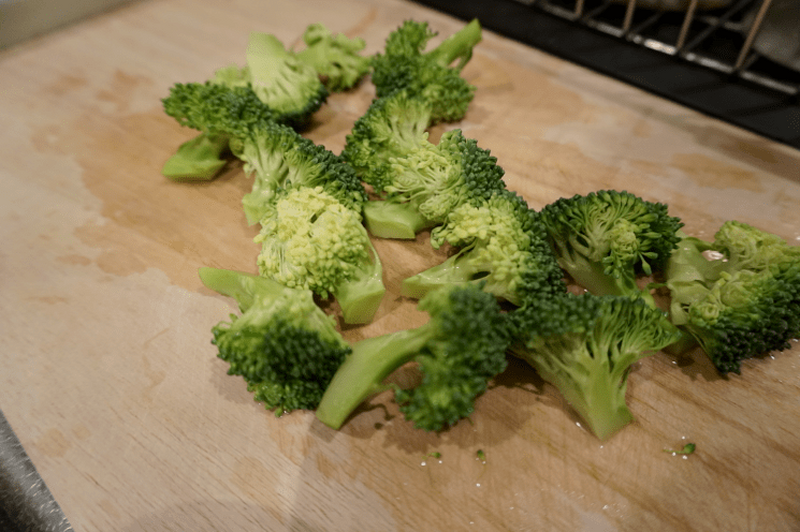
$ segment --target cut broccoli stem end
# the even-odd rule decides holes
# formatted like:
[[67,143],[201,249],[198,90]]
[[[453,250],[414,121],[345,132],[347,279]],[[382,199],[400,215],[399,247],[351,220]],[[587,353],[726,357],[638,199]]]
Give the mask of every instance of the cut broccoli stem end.
[[376,250],[369,239],[366,229],[362,228],[365,240],[368,244],[371,260],[358,270],[355,276],[339,285],[335,290],[333,294],[340,306],[345,324],[362,324],[371,322],[378,310],[386,291],[383,281],[383,273],[381,260]]
[[331,428],[338,430],[358,407],[369,398],[392,387],[384,384],[384,380],[393,372],[413,359],[428,340],[427,326],[424,325],[416,329],[405,330],[359,341],[353,344],[351,352],[337,371],[325,391],[316,411],[316,417],[323,423]]
[[342,311],[343,321],[347,324],[364,324],[372,321],[379,308],[386,291],[384,284],[380,278],[373,276],[366,276],[351,280],[338,286],[333,295],[339,304]]
[[229,140],[226,134],[209,134],[202,132],[195,137],[181,144],[176,151],[165,163],[162,168],[162,174],[171,180],[180,182],[207,181],[214,179],[227,162],[222,156],[229,146]]
[[389,200],[370,200],[365,203],[363,209],[364,220],[368,231],[374,236],[381,238],[413,240],[419,232],[433,227],[437,225],[423,216],[410,204],[396,202]]

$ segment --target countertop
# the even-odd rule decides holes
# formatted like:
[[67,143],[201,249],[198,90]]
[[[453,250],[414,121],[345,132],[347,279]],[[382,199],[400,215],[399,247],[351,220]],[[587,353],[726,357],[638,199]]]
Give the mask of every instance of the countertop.
[[[440,434],[423,433],[404,421],[387,393],[378,397],[335,432],[304,411],[277,417],[252,400],[240,378],[228,376],[211,343],[210,328],[236,310],[233,301],[202,288],[197,267],[211,266],[254,271],[257,249],[239,203],[252,182],[236,165],[208,184],[173,183],[159,172],[179,143],[195,135],[163,114],[160,101],[175,82],[203,81],[218,67],[242,62],[249,31],[269,31],[291,46],[313,21],[367,41],[367,53],[380,50],[387,35],[405,19],[425,20],[444,36],[458,30],[462,22],[415,4],[398,0],[288,1],[143,0],[0,52],[0,236],[0,332],[0,407],[76,531],[545,531],[792,531],[800,528],[800,348],[746,362],[740,375],[720,377],[699,350],[677,358],[660,352],[639,362],[630,377],[628,395],[635,422],[603,444],[585,430],[556,391],[515,360],[478,401],[473,417]],[[433,129],[433,137],[455,126],[497,156],[509,184],[536,209],[562,196],[608,188],[624,189],[666,205],[692,235],[710,239],[723,220],[736,219],[775,233],[796,245],[800,237],[800,153],[485,31],[463,75],[478,88],[464,121]],[[384,263],[388,293],[373,324],[343,330],[349,341],[418,324],[425,319],[399,292],[400,280],[443,259],[422,234],[415,242],[374,241]],[[353,122],[366,108],[375,92],[367,80],[352,92],[331,96],[305,135],[338,153]],[[663,451],[695,442],[696,453],[682,457]]]

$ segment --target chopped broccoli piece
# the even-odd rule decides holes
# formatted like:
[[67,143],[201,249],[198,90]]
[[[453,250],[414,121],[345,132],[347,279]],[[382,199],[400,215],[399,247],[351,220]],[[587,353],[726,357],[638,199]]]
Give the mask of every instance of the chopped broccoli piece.
[[251,32],[246,52],[246,67],[250,85],[261,100],[283,117],[283,121],[296,125],[301,125],[307,122],[311,115],[318,110],[327,99],[328,91],[314,68],[301,61],[290,51],[285,48],[282,42],[273,35],[260,32]]
[[170,94],[162,102],[165,113],[173,118],[181,125],[212,135],[227,135],[231,137],[240,137],[271,122],[282,122],[281,116],[273,109],[259,99],[257,95],[247,86],[234,87],[209,82],[177,83],[170,88]]
[[[430,431],[441,431],[473,413],[475,399],[485,391],[490,380],[507,366],[506,352],[510,338],[505,315],[501,312],[496,300],[478,286],[470,286],[449,288],[433,292],[420,301],[419,308],[429,313],[431,319],[422,326],[359,341],[352,345],[353,350],[336,373],[316,411],[316,415],[323,423],[335,429],[339,429],[361,403],[381,391],[393,388],[395,400],[406,418],[418,428]],[[395,385],[383,383],[388,376],[403,365],[413,361],[417,362],[423,376],[420,385],[410,389],[401,389]]]
[[312,67],[318,74],[327,88],[333,92],[338,92],[352,88],[365,76],[370,69],[370,58],[359,54],[366,46],[366,42],[358,37],[351,39],[343,34],[332,34],[324,25],[317,23],[308,26],[303,36],[306,47],[294,54],[296,58]]
[[662,271],[680,239],[678,232],[683,225],[677,217],[668,216],[666,204],[650,202],[625,191],[605,190],[561,199],[544,207],[541,212],[545,227],[561,267],[568,272],[579,285],[597,295],[636,295],[644,298],[652,307],[656,305],[650,290],[639,288],[636,277]]
[[240,306],[241,316],[231,315],[231,322],[222,322],[213,327],[213,344],[217,346],[219,358],[229,363],[228,374],[242,376],[256,399],[278,415],[295,410],[316,408],[325,390],[337,369],[351,350],[336,329],[334,320],[317,306],[310,291],[288,288],[265,278],[237,271],[204,267],[199,270],[200,278],[206,287],[235,299]]
[[408,20],[388,36],[383,53],[376,54],[372,60],[372,81],[376,88],[376,97],[381,98],[400,90],[407,90],[422,97],[430,105],[432,123],[443,121],[449,122],[462,119],[474,95],[475,88],[461,77],[461,71],[472,55],[473,49],[482,38],[482,28],[477,20],[472,21],[428,52],[424,51],[429,41],[436,35],[425,22],[417,22]]
[[[460,129],[445,132],[437,145],[426,141],[403,157],[391,159],[387,182],[383,184],[384,200],[371,200],[369,209],[364,212],[367,226],[375,236],[394,238],[414,237],[416,231],[441,225],[456,208],[465,203],[477,203],[485,201],[496,193],[505,190],[504,172],[489,151],[478,147],[477,141],[465,138]],[[403,220],[423,220],[420,224],[403,226]],[[389,220],[394,225],[386,226],[383,220]],[[383,209],[389,209],[389,213],[382,213]],[[392,221],[390,215],[395,214],[396,218]],[[398,226],[403,228],[400,232],[396,230]]]
[[[175,84],[168,97],[163,100],[165,112],[183,125],[201,131],[198,136],[184,144],[172,158],[167,161],[163,170],[164,175],[174,180],[211,180],[225,162],[220,156],[227,148],[226,137],[242,134],[243,128],[252,127],[267,119],[285,123],[295,128],[303,126],[327,99],[328,91],[314,68],[299,59],[274,36],[266,33],[252,32],[249,37],[246,55],[246,66],[231,65],[218,69],[212,78],[204,83]],[[210,145],[207,136],[214,139]]]
[[625,401],[628,374],[632,365],[642,358],[669,345],[679,337],[680,333],[663,312],[648,305],[642,298],[610,295],[600,296],[586,293],[581,295],[568,294],[556,297],[532,299],[523,307],[513,312],[510,319],[514,328],[514,339],[510,352],[532,365],[543,379],[555,386],[577,412],[597,437],[605,440],[634,419]]
[[[726,221],[717,232],[712,243],[684,235],[666,268],[666,282],[671,298],[670,313],[672,321],[693,338],[707,354],[720,374],[740,373],[743,360],[790,348],[789,340],[800,335],[800,247],[792,246],[778,236],[737,221]],[[718,258],[707,258],[708,252],[716,253]]]
[[405,157],[427,141],[430,122],[430,107],[421,99],[410,94],[406,91],[399,91],[390,96],[374,100],[365,113],[357,119],[351,131],[346,137],[346,144],[340,156],[351,165],[362,180],[373,187],[377,193],[383,192],[384,187],[391,182],[390,175],[391,163],[393,159]]
[[524,199],[513,191],[505,190],[480,203],[465,203],[451,212],[445,224],[434,229],[431,235],[432,246],[437,247],[446,242],[459,250],[440,264],[404,280],[400,292],[407,297],[420,297],[429,291],[443,286],[481,283],[486,291],[519,306],[527,299],[566,292],[563,274],[549,245],[538,214],[528,206]]
[[477,141],[465,138],[461,130],[447,131],[436,145],[428,141],[429,110],[423,101],[405,91],[399,91],[387,97],[375,100],[365,114],[357,120],[352,131],[347,137],[342,157],[350,163],[364,182],[370,185],[380,198],[365,205],[364,217],[368,228],[373,235],[385,238],[413,239],[418,232],[441,224],[449,212],[462,202],[488,198],[497,191],[505,188],[504,172],[489,151],[478,147]]
[[372,319],[379,306],[385,292],[381,262],[357,211],[347,207],[321,187],[301,187],[284,190],[275,200],[265,204],[266,209],[261,221],[261,231],[255,240],[263,245],[257,261],[261,275],[275,280],[290,287],[309,289],[323,298],[333,295],[340,305],[345,323],[366,323]]
[[302,136],[290,127],[272,122],[264,124],[247,135],[237,139],[233,146],[237,155],[244,163],[245,171],[254,175],[253,189],[243,197],[244,210],[248,223],[252,225],[260,221],[279,190],[302,187],[322,187],[346,207],[360,214],[367,197],[364,187],[354,170],[339,157],[325,148]]
[[279,121],[281,117],[272,109],[262,102],[248,86],[235,87],[208,82],[200,83],[175,84],[170,90],[170,95],[162,100],[165,113],[182,125],[201,131],[197,136],[183,143],[163,167],[162,173],[169,178],[178,181],[212,180],[226,163],[222,155],[227,152],[233,139],[246,135],[251,130],[261,128],[266,124]]

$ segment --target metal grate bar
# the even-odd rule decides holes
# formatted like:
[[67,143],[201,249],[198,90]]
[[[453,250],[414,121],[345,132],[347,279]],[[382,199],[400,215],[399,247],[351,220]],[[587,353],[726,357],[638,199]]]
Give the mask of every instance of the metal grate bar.
[[701,9],[700,0],[688,0],[683,11],[658,10],[648,6],[648,0],[475,0],[415,0],[421,3],[466,20],[477,18],[488,29],[613,77],[723,120],[800,149],[800,72],[770,60],[755,47],[759,30],[774,0],[736,0],[727,6],[711,10]]

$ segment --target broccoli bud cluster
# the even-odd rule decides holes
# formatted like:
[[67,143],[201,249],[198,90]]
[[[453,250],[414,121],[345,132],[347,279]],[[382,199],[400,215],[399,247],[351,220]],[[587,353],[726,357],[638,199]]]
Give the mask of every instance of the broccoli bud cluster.
[[[289,50],[273,35],[255,32],[249,36],[245,65],[220,68],[206,82],[176,84],[163,101],[165,113],[200,133],[180,146],[164,167],[164,175],[176,181],[212,180],[233,158],[254,181],[241,202],[246,223],[259,226],[256,274],[201,267],[200,278],[206,287],[236,300],[241,313],[212,327],[213,341],[230,374],[242,377],[255,398],[278,415],[294,410],[314,410],[322,423],[337,430],[372,396],[388,390],[407,421],[426,431],[442,431],[472,414],[476,400],[514,356],[529,362],[544,380],[558,389],[597,437],[604,440],[634,420],[626,401],[627,380],[636,362],[658,351],[700,346],[721,374],[740,373],[743,361],[787,348],[800,333],[800,250],[774,235],[737,221],[725,221],[711,243],[683,234],[681,219],[668,213],[668,206],[621,190],[602,190],[556,199],[537,211],[505,184],[505,172],[491,152],[453,127],[432,143],[428,130],[436,123],[463,120],[476,89],[461,75],[481,37],[481,25],[474,20],[430,50],[426,47],[435,34],[426,23],[406,21],[388,36],[383,50],[366,57],[364,40],[335,35],[317,23],[306,28],[303,51]],[[361,325],[373,321],[384,299],[383,264],[373,243],[374,238],[414,239],[425,230],[442,261],[401,281],[400,293],[429,315],[425,325],[347,343],[332,313],[324,311],[319,301],[332,299],[344,325]],[[349,90],[369,74],[376,96],[350,130],[338,155],[304,137],[302,131],[332,92]],[[421,381],[406,389],[386,382],[391,374],[408,363],[418,367]],[[669,299],[659,303],[654,294],[658,289]],[[570,284],[586,291],[579,296],[570,292]]]

